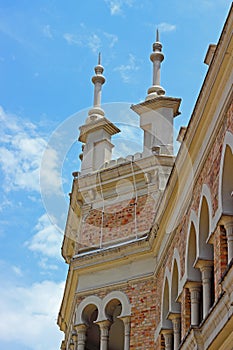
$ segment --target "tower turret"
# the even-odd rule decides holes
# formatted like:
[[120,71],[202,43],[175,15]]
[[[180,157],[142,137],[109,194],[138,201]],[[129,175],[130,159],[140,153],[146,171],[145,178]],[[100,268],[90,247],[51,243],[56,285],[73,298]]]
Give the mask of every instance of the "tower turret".
[[152,78],[153,85],[148,89],[148,93],[144,101],[136,105],[130,106],[140,117],[140,126],[144,131],[143,155],[146,156],[153,154],[164,154],[173,155],[173,118],[180,114],[179,109],[181,99],[165,96],[165,91],[160,84],[160,77],[161,63],[164,59],[164,55],[162,51],[162,45],[159,40],[159,32],[157,29],[156,34],[156,41],[153,45],[153,51],[150,56],[150,58],[153,63],[153,80]]
[[87,119],[84,125],[79,128],[80,132],[79,141],[84,142],[83,149],[83,153],[80,158],[82,160],[81,169],[81,174],[86,174],[102,167],[104,163],[110,161],[112,156],[112,149],[114,146],[111,142],[111,136],[121,131],[112,123],[105,117],[105,113],[101,106],[101,100],[102,86],[105,82],[105,78],[103,75],[104,68],[101,64],[101,55],[99,54],[97,67],[96,65],[94,69],[95,75],[91,78],[94,85],[94,98],[93,107],[89,110]]
[[99,53],[98,60],[98,64],[94,67],[95,74],[92,78],[92,81],[94,85],[94,95],[93,108],[90,109],[88,113],[88,117],[86,121],[87,122],[93,121],[104,116],[105,114],[104,110],[101,108],[101,104],[102,86],[105,82],[105,78],[103,75],[104,68],[101,64],[101,53]]

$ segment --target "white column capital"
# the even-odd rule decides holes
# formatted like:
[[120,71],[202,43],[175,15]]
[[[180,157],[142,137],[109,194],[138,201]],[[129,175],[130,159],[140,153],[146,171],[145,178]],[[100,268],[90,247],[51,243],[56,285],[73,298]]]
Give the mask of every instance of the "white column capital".
[[190,282],[189,285],[190,296],[191,302],[191,324],[192,326],[196,326],[199,325],[200,319],[200,307],[201,289],[201,283],[194,282]]
[[233,257],[233,216],[223,216],[219,222],[223,224],[226,231],[227,240],[228,250],[228,264],[229,264]]
[[164,337],[165,343],[165,350],[172,350],[173,340],[173,331],[171,330],[162,330],[162,333]]
[[172,321],[174,337],[174,344],[173,346],[174,350],[178,350],[181,339],[181,314],[179,313],[170,313],[169,315],[169,319]]
[[220,220],[219,223],[219,225],[223,225],[226,229],[227,226],[232,226],[233,224],[233,216],[223,215]]
[[77,350],[85,350],[86,335],[87,327],[85,324],[78,324],[80,325],[75,325],[74,327],[77,333]]

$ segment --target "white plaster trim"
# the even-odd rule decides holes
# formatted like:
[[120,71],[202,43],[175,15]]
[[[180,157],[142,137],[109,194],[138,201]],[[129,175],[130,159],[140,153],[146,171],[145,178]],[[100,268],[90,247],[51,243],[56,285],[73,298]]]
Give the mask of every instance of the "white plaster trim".
[[97,296],[94,295],[86,297],[84,300],[83,299],[80,303],[77,308],[76,312],[75,323],[76,325],[83,324],[84,322],[84,320],[82,318],[82,314],[86,306],[87,306],[92,304],[96,306],[98,310],[98,320],[100,316],[102,308],[102,300]]
[[122,311],[119,317],[123,317],[130,316],[131,314],[131,306],[128,298],[127,295],[120,291],[113,291],[108,294],[102,299],[95,295],[88,296],[83,300],[80,303],[77,307],[75,315],[75,325],[83,324],[86,322],[85,321],[82,317],[83,312],[85,308],[89,305],[94,305],[97,307],[98,311],[98,316],[96,321],[94,322],[100,322],[108,319],[105,312],[105,309],[107,305],[111,300],[116,299],[120,301],[122,306]]
[[180,284],[181,280],[181,271],[180,260],[180,256],[177,248],[174,249],[172,264],[171,271],[171,289],[169,295],[169,307],[171,311],[172,299],[171,301],[172,294],[171,296],[172,288],[172,280],[174,271],[174,267],[175,261],[176,261],[178,272],[178,291],[177,296],[179,296],[180,292],[180,288],[181,288]]
[[218,223],[222,215],[223,210],[222,209],[222,178],[223,174],[224,160],[225,156],[226,148],[228,145],[231,149],[231,150],[233,154],[233,135],[230,131],[226,131],[226,132],[223,144],[221,160],[220,161],[219,183],[218,194],[218,208],[212,221],[212,230],[213,232]]
[[161,321],[160,321],[155,331],[154,336],[154,342],[156,342],[158,338],[162,328]]
[[162,302],[161,304],[160,321],[163,328],[163,322],[164,322],[163,318],[164,302],[164,295],[166,280],[168,284],[168,307],[170,310],[170,303],[171,285],[171,274],[167,267],[166,267],[164,276],[162,289],[161,292],[162,293],[161,298]]
[[183,282],[180,286],[181,289],[178,291],[182,292],[183,286],[182,284],[184,284],[187,280],[189,278],[188,273],[188,256],[189,244],[191,229],[191,225],[193,224],[196,237],[196,254],[197,252],[197,241],[198,223],[198,218],[194,210],[191,210],[189,219],[187,235],[186,241],[185,260],[185,271],[183,279],[182,278]]
[[180,258],[179,252],[177,248],[174,249],[172,264],[171,271],[171,276],[173,276],[173,272],[174,266],[175,261],[176,261],[178,270],[178,281],[180,281],[181,277],[181,273]]
[[200,248],[201,244],[200,233],[200,221],[202,209],[202,206],[204,198],[206,199],[208,211],[208,215],[209,231],[206,243],[206,245],[209,237],[210,237],[212,230],[211,231],[212,223],[212,208],[211,193],[209,187],[205,184],[203,184],[202,189],[200,196],[200,199],[198,213],[198,221],[197,240],[197,258],[200,257]]
[[127,295],[120,291],[112,291],[114,292],[110,292],[107,296],[104,297],[103,302],[103,311],[105,315],[106,319],[107,318],[105,310],[107,305],[111,300],[116,299],[120,301],[122,306],[122,310],[120,315],[118,316],[119,318],[122,317],[130,316],[131,314],[131,306],[128,298]]

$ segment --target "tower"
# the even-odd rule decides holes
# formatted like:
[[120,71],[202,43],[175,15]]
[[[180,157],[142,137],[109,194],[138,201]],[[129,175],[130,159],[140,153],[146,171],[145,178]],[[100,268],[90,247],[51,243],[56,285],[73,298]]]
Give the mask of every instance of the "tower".
[[105,78],[102,74],[104,70],[103,66],[101,64],[101,56],[99,52],[98,64],[94,69],[96,74],[92,77],[92,81],[94,85],[94,99],[93,108],[89,109],[88,116],[84,125],[80,127],[80,132],[79,141],[84,142],[83,149],[83,153],[81,157],[82,162],[81,169],[82,174],[86,174],[101,168],[105,163],[111,160],[113,144],[111,142],[111,136],[121,131],[112,123],[105,117],[105,113],[101,106],[101,100],[102,86],[105,82]]
[[159,32],[157,28],[156,35],[156,40],[152,47],[153,49],[150,58],[153,64],[153,73],[152,86],[148,89],[148,93],[145,100],[137,105],[133,105],[132,108],[140,117],[140,126],[144,132],[143,152],[145,156],[152,153],[161,154],[173,154],[173,118],[180,114],[179,109],[181,99],[166,96],[165,91],[160,84],[161,68],[161,63],[164,59],[164,55],[162,51],[162,45],[159,40]]
[[75,172],[65,233],[62,249],[62,253],[69,267],[63,299],[58,318],[58,323],[65,336],[61,346],[61,350],[142,350],[215,349],[224,350],[230,348],[233,340],[233,309],[232,305],[233,287],[233,204],[232,196],[233,148],[232,56],[233,46],[233,9],[232,5],[217,46],[210,47],[205,61],[209,66],[202,88],[187,128],[182,128],[179,137],[181,144],[177,157],[173,156],[173,118],[179,114],[180,99],[167,96],[160,83],[160,69],[164,57],[158,31],[151,56],[153,64],[153,79],[145,100],[131,107],[140,117],[140,126],[144,131],[143,152],[111,161],[111,136],[120,131],[104,115],[101,105],[101,87],[104,82],[103,69],[99,61],[93,79],[95,90],[94,104],[85,123],[80,129],[80,140],[85,143],[81,171]]

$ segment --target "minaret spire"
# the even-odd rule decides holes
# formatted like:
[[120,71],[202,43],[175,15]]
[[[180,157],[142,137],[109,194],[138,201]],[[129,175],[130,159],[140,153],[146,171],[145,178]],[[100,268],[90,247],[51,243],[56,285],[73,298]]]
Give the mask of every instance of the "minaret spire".
[[156,42],[159,42],[159,31],[157,27],[156,32]]
[[88,119],[87,117],[86,123],[88,123],[97,119],[104,117],[105,114],[103,109],[101,107],[101,102],[102,86],[105,82],[105,78],[103,75],[104,68],[101,64],[101,54],[99,51],[98,58],[98,62],[94,69],[95,73],[96,74],[92,77],[92,81],[94,85],[94,97],[93,108],[90,109],[88,113]]
[[173,155],[173,129],[174,117],[180,114],[179,109],[181,99],[167,96],[165,96],[165,91],[160,84],[160,71],[161,63],[164,59],[164,55],[162,51],[162,45],[159,39],[159,30],[157,29],[155,33],[155,42],[153,45],[153,52],[151,53],[150,58],[153,63],[153,80],[152,85],[148,90],[148,94],[144,102],[131,106],[132,110],[136,112],[140,117],[140,128],[144,131],[143,154],[145,157],[153,154],[157,156],[162,155]]
[[160,84],[160,71],[161,63],[164,59],[164,55],[162,51],[162,45],[159,40],[159,31],[157,28],[156,33],[156,40],[154,44],[153,42],[153,51],[150,56],[150,58],[153,63],[153,84],[148,90],[148,94],[146,98],[146,100],[154,98],[165,94],[165,91]]

